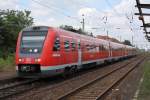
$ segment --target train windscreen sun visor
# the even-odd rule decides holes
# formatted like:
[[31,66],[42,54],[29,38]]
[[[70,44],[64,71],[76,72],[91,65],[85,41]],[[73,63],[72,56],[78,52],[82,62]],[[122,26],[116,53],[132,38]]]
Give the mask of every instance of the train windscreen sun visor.
[[22,34],[21,40],[21,44],[20,51],[22,53],[33,53],[31,54],[36,53],[41,53],[43,46],[47,33],[47,31],[24,31]]

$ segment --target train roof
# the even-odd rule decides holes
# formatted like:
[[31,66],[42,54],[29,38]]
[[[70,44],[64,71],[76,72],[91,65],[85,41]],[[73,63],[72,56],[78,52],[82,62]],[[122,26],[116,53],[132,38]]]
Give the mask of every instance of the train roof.
[[95,43],[101,42],[103,45],[107,45],[108,46],[109,45],[108,42],[111,44],[114,49],[117,48],[121,48],[125,47],[131,49],[136,48],[134,47],[123,44],[114,42],[107,40],[105,40],[93,37],[81,34],[77,34],[77,33],[65,30],[58,28],[46,26],[32,26],[25,28],[21,31],[32,31],[36,30],[41,31],[46,31],[50,28],[56,31],[64,32],[69,35],[71,35],[67,33],[71,33],[75,35],[76,36],[82,37],[83,39],[84,40],[90,42],[92,41],[92,43],[94,39]]
[[51,27],[45,26],[30,26],[25,28],[21,31],[32,31],[36,30],[41,31],[46,31]]

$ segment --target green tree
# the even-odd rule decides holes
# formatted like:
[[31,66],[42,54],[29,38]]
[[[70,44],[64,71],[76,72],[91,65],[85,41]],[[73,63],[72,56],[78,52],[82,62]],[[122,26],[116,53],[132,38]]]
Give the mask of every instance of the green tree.
[[28,11],[23,11],[7,10],[0,10],[0,57],[6,58],[8,54],[15,51],[15,48],[18,34],[20,30],[24,28],[32,25],[33,23],[33,19],[34,18],[30,17],[30,13],[32,12]]
[[128,40],[124,40],[123,44],[127,45],[132,46],[131,42]]
[[63,25],[61,25],[60,28],[68,31],[74,32],[79,34],[88,35],[88,33],[83,31],[82,30],[81,28],[77,29],[73,28],[73,26]]

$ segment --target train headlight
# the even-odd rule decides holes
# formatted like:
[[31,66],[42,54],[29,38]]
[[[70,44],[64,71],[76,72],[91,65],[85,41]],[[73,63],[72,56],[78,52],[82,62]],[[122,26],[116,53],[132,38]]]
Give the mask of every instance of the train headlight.
[[21,62],[22,60],[20,57],[18,61]]
[[34,49],[34,52],[37,53],[38,51],[38,49]]
[[41,59],[40,58],[36,58],[35,61],[36,62],[41,62]]

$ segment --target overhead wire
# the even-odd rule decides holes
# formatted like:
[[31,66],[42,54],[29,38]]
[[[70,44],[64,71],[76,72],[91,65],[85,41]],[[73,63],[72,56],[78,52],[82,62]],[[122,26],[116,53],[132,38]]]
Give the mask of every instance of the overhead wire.
[[[116,15],[120,17],[121,15],[115,10],[117,9],[114,9],[110,2],[107,0],[105,0],[109,7],[110,6],[111,7],[114,13],[116,13]],[[129,25],[127,25],[129,24],[125,22],[125,24],[129,27],[130,31],[134,32],[133,31],[133,30],[131,26]],[[128,17],[127,17],[125,13],[125,17],[128,21],[129,20],[129,23],[130,21]]]
[[[130,21],[131,22],[130,20],[126,15],[125,13],[125,17],[129,22],[128,24],[125,20],[125,23],[128,27],[131,32],[135,34],[134,30],[136,30],[130,26],[131,25]],[[116,11],[117,10],[113,8],[111,4],[108,0],[105,0],[109,7],[110,6],[111,7],[114,13],[116,13],[117,16],[122,16]],[[130,22],[130,25],[129,24]]]
[[54,13],[60,14],[68,18],[73,19],[77,21],[80,21],[76,18],[72,17],[64,12],[61,11],[55,7],[49,6],[45,4],[35,0],[30,0],[33,1],[35,3],[47,8],[52,9],[55,11]]
[[[91,6],[89,6],[85,1],[84,4],[79,2],[76,0],[71,0],[72,3],[77,5],[81,8],[91,8]],[[99,17],[98,15],[96,18],[96,15],[94,19],[97,18],[97,19],[101,19],[101,22],[104,20],[103,17],[107,17],[106,16],[102,16],[102,18]],[[105,14],[107,12],[100,10],[100,13]],[[89,28],[90,29],[99,28],[97,27],[98,26]],[[90,19],[95,16],[90,16],[89,15]],[[86,22],[86,24],[90,24],[88,23]],[[99,24],[99,22],[96,23]]]

